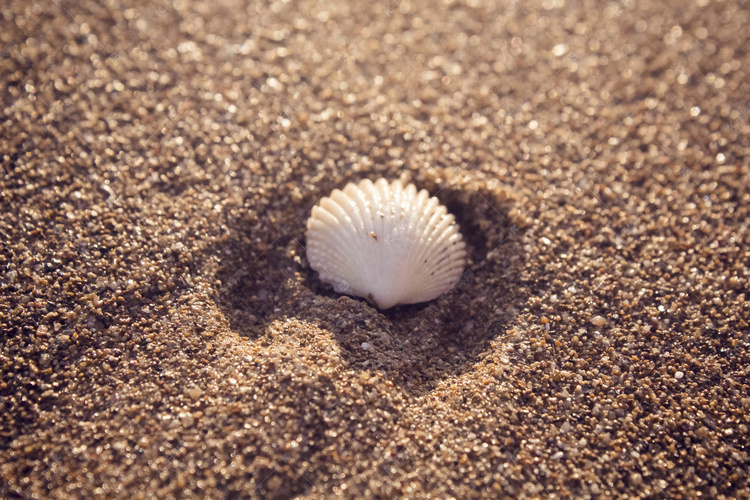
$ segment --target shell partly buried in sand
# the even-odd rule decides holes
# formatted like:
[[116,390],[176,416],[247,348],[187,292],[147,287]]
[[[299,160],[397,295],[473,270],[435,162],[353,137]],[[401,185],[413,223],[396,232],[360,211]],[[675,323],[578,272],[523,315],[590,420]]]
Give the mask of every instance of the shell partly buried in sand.
[[411,304],[431,300],[450,290],[464,272],[466,257],[465,244],[453,217],[439,201],[425,190],[418,192],[413,183],[405,186],[398,180],[389,184],[384,178],[374,182],[365,179],[357,184],[350,183],[341,190],[337,189],[314,206],[307,224],[307,257],[312,268],[318,272],[321,280],[332,285],[336,292],[370,298],[383,310],[398,304]]

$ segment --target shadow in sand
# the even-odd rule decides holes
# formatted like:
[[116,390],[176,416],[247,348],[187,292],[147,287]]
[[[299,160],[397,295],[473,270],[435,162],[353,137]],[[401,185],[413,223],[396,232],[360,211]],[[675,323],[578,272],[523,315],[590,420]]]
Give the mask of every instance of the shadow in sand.
[[[322,283],[307,263],[304,247],[304,221],[308,215],[297,216],[296,224],[283,224],[288,229],[275,245],[250,263],[227,260],[220,274],[223,283],[218,302],[234,330],[244,336],[255,338],[262,335],[270,322],[285,317],[294,317],[330,331],[339,343],[343,357],[351,368],[382,372],[389,379],[413,393],[427,391],[441,380],[459,375],[472,367],[489,347],[490,341],[504,337],[505,326],[513,319],[528,295],[520,280],[524,257],[521,231],[508,220],[512,202],[489,190],[470,190],[447,187],[440,191],[439,198],[455,216],[467,243],[470,265],[454,288],[434,301],[421,304],[398,306],[382,312],[362,299],[338,295],[329,285]],[[241,249],[236,254],[250,254],[250,249]]]

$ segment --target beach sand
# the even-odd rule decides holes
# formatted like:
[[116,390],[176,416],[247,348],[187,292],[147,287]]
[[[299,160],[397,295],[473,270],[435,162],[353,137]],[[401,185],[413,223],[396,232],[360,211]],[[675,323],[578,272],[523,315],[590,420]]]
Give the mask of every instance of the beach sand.
[[[16,1],[3,4],[0,34],[2,86],[0,256],[0,496],[7,498],[331,498],[748,498],[750,382],[748,175],[750,168],[750,12],[744,2],[411,1],[375,2],[120,2]],[[315,202],[348,182],[379,177],[407,179],[439,198],[456,217],[468,244],[470,264],[458,287],[433,302],[379,311],[363,300],[338,295],[309,268],[305,252],[305,223]]]

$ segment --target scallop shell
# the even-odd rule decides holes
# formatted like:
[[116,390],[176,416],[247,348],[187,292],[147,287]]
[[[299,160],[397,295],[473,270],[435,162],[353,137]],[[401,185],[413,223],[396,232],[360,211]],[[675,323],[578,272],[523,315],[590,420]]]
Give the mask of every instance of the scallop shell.
[[405,186],[399,180],[389,183],[384,178],[374,182],[366,179],[356,184],[350,183],[341,190],[336,189],[315,206],[307,223],[307,257],[312,268],[318,272],[321,280],[332,285],[336,292],[370,298],[383,310],[398,304],[412,304],[431,300],[450,290],[464,272],[466,257],[465,244],[453,217],[436,197],[430,197],[426,190],[417,191],[413,183]]

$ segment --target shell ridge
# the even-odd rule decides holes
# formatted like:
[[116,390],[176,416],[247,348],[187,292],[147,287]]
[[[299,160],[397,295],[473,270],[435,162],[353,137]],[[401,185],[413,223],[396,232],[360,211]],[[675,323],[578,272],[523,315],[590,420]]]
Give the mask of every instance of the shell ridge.
[[[463,273],[463,265],[457,262],[458,265],[451,266],[441,270],[438,278],[423,282],[420,291],[428,295],[434,293],[435,290],[444,290],[439,293],[447,292],[460,278]],[[436,276],[438,276],[438,271],[436,271]]]
[[452,224],[452,215],[436,214],[435,219],[438,215],[445,218],[438,221],[433,227],[432,222],[427,226],[433,229],[428,233],[426,233],[427,242],[424,246],[423,250],[418,257],[419,261],[424,264],[424,260],[430,261],[434,260],[435,255],[442,248],[446,246],[446,240],[450,239],[457,232],[457,228]]
[[[446,273],[450,273],[454,263],[458,263],[461,267],[465,261],[466,254],[462,247],[454,249],[448,246],[442,245],[433,246],[434,251],[427,255],[423,255],[417,265],[420,266],[420,281],[422,285],[436,279],[435,277]],[[446,236],[441,236],[442,240]],[[454,282],[450,282],[451,287]],[[455,280],[459,279],[456,276]]]
[[377,209],[382,203],[381,197],[379,193],[377,184],[369,183],[361,183],[361,197],[367,212],[367,219],[369,223],[369,227],[366,233],[377,241],[378,236],[382,233],[377,215]]
[[366,211],[363,211],[358,201],[362,192],[360,185],[371,181],[367,180],[363,180],[358,186],[351,183],[346,186],[341,196],[340,203],[344,211],[350,215],[356,221],[355,225],[357,232],[365,232],[367,228],[367,216]]
[[363,233],[368,236],[373,232],[373,221],[371,207],[371,203],[368,199],[367,194],[372,185],[371,181],[366,184],[364,180],[352,193],[350,200],[356,208],[361,220]]
[[434,259],[438,254],[439,256],[440,249],[450,249],[450,251],[461,250],[457,248],[450,248],[454,242],[453,239],[458,233],[457,225],[451,222],[449,223],[445,223],[445,227],[436,232],[437,234],[432,243],[434,243],[430,246],[429,253],[425,256],[429,259]]
[[[345,281],[350,282],[344,276],[352,274],[352,270],[356,268],[358,264],[357,257],[361,254],[356,247],[356,239],[351,238],[351,227],[347,223],[346,218],[337,217],[321,207],[316,213],[318,222],[324,222],[324,226],[317,231],[308,232],[307,240],[308,256],[311,252],[317,262],[317,266],[323,269],[338,282]],[[343,213],[343,208],[336,204],[334,205],[339,213]],[[326,240],[333,241],[335,245],[325,244]]]
[[376,214],[378,232],[378,236],[386,245],[391,234],[392,228],[392,217],[390,213],[393,203],[393,197],[389,185],[385,182],[378,182],[376,185],[380,201],[380,208]]

